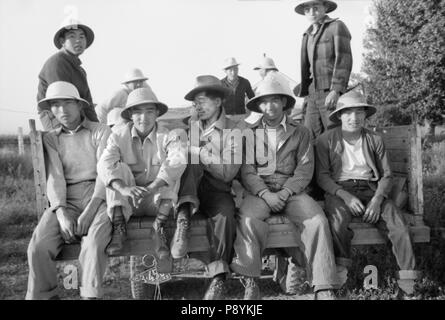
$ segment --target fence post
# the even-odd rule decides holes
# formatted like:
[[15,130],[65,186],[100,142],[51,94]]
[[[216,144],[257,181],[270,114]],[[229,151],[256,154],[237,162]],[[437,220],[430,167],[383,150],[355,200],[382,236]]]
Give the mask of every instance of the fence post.
[[18,127],[18,151],[19,155],[24,155],[24,144],[23,135],[23,131],[22,127]]

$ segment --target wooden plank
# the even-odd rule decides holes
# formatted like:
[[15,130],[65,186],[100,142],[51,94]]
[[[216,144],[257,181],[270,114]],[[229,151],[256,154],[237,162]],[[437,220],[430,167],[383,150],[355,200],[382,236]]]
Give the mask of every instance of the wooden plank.
[[409,190],[409,197],[412,204],[412,209],[414,214],[418,215],[423,216],[424,212],[423,185],[422,157],[422,151],[420,131],[420,126],[416,124],[413,126],[413,130],[411,138],[411,169],[410,182],[411,190]]
[[410,171],[410,168],[409,163],[403,162],[395,162],[391,161],[390,166],[391,166],[391,170],[395,173],[399,173],[406,174]]
[[410,148],[410,140],[409,136],[404,136],[406,137],[383,137],[383,140],[386,148],[399,150],[400,149],[404,150]]
[[376,129],[375,131],[379,133],[383,136],[409,136],[409,132],[413,129],[411,125],[405,125],[403,126],[381,127]]
[[[354,236],[352,240],[352,245],[362,245],[379,244],[383,244],[390,240],[384,239],[380,233],[376,228],[361,228],[354,230]],[[430,228],[426,226],[412,226],[409,227],[412,240],[415,243],[425,243],[430,241]]]
[[46,195],[46,175],[44,159],[44,155],[42,137],[42,133],[36,130],[35,121],[32,119],[29,120],[30,131],[31,153],[33,166],[34,178],[34,184],[36,195],[37,216],[39,220],[43,213],[49,206],[48,201]]
[[402,162],[409,163],[410,159],[410,151],[409,149],[403,150],[390,150],[387,148],[388,157],[391,163],[392,162]]

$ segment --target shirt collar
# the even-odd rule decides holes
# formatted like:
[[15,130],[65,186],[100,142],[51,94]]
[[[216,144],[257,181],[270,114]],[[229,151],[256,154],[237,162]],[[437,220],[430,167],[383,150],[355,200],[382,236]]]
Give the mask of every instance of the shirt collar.
[[82,63],[78,56],[76,56],[69,52],[64,48],[61,49],[61,50],[65,55],[68,59],[69,60],[74,64],[80,66]]
[[[319,30],[320,28],[321,30],[322,25],[325,25],[323,24],[328,23],[337,20],[337,18],[333,19],[331,18],[327,15],[325,15],[323,19],[319,22],[317,23],[320,24]],[[311,24],[307,30],[303,33],[305,34],[311,34],[313,28],[313,24]]]
[[211,125],[205,130],[203,129],[202,122],[201,120],[198,120],[200,130],[207,132],[213,129],[214,128],[221,130],[225,129],[226,123],[226,118],[225,113],[223,107],[222,108],[221,113],[218,119]]
[[[285,133],[286,131],[287,133],[287,117],[285,113],[282,120],[280,123],[277,128],[281,126],[283,127]],[[264,128],[271,128],[271,127],[267,125],[264,119],[264,117],[262,117],[262,124]]]
[[56,134],[59,135],[63,132],[64,133],[72,133],[70,134],[76,133],[82,129],[83,128],[84,128],[90,131],[93,131],[93,125],[85,116],[77,128],[73,130],[70,130],[61,125],[56,129],[55,130]]
[[[147,139],[148,138],[153,144],[156,140],[157,125],[156,123],[154,127],[152,130],[149,134],[145,139]],[[141,139],[134,125],[132,125],[131,132],[132,139],[139,138],[137,139]]]

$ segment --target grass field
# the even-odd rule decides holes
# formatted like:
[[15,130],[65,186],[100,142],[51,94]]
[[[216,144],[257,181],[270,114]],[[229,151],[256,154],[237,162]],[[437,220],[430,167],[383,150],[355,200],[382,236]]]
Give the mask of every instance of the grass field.
[[[19,156],[13,151],[3,148],[0,152],[0,299],[23,299],[26,292],[28,269],[26,251],[32,232],[37,223],[32,165],[29,155]],[[439,142],[424,152],[424,179],[425,219],[427,224],[432,227],[431,244],[416,244],[415,249],[417,262],[424,275],[423,280],[417,284],[415,299],[445,299],[443,289],[445,282],[445,240],[441,231],[445,225],[445,164],[442,160],[445,155],[445,142]],[[395,260],[389,248],[385,246],[375,246],[371,247],[354,247],[354,268],[350,273],[346,288],[349,294],[349,299],[380,299],[384,300],[396,298],[395,273],[397,269]],[[126,258],[113,258],[110,262],[104,281],[105,289],[105,299],[131,299]],[[203,296],[207,280],[201,279],[188,279],[162,284],[163,299],[199,299]],[[313,295],[290,296],[282,294],[279,287],[269,279],[265,279],[260,282],[263,299],[311,299]],[[379,290],[362,290],[363,278],[363,268],[369,264],[376,265],[379,271]],[[239,281],[231,280],[228,287],[228,299],[242,299],[243,287]],[[78,290],[61,290],[61,297],[65,299],[78,299]],[[61,289],[64,264],[58,263]]]

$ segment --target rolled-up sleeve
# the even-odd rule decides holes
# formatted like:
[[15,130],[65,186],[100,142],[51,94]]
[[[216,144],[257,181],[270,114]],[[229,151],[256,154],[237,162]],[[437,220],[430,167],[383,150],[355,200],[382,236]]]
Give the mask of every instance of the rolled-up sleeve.
[[[107,141],[111,133],[110,127],[101,124],[93,134],[93,142],[96,146],[96,159],[99,160],[105,149],[107,144]],[[104,183],[98,174],[95,185],[93,196],[95,198],[105,199],[105,187]]]
[[97,168],[98,170],[98,175],[106,187],[110,186],[110,183],[114,180],[124,180],[123,174],[118,165],[119,161],[121,161],[121,156],[118,137],[115,133],[111,133],[106,143],[106,147],[100,157]]
[[166,155],[165,159],[162,163],[158,173],[156,177],[165,181],[169,186],[173,186],[179,180],[183,173],[186,167],[187,163],[187,134],[178,130],[174,130],[165,135],[163,143],[163,148]]
[[47,181],[47,196],[52,210],[55,210],[60,207],[66,207],[66,196],[67,190],[66,185],[66,181],[64,176],[63,165],[58,153],[57,148],[57,136],[52,133],[48,133],[43,135],[43,142],[45,153],[45,158]]

